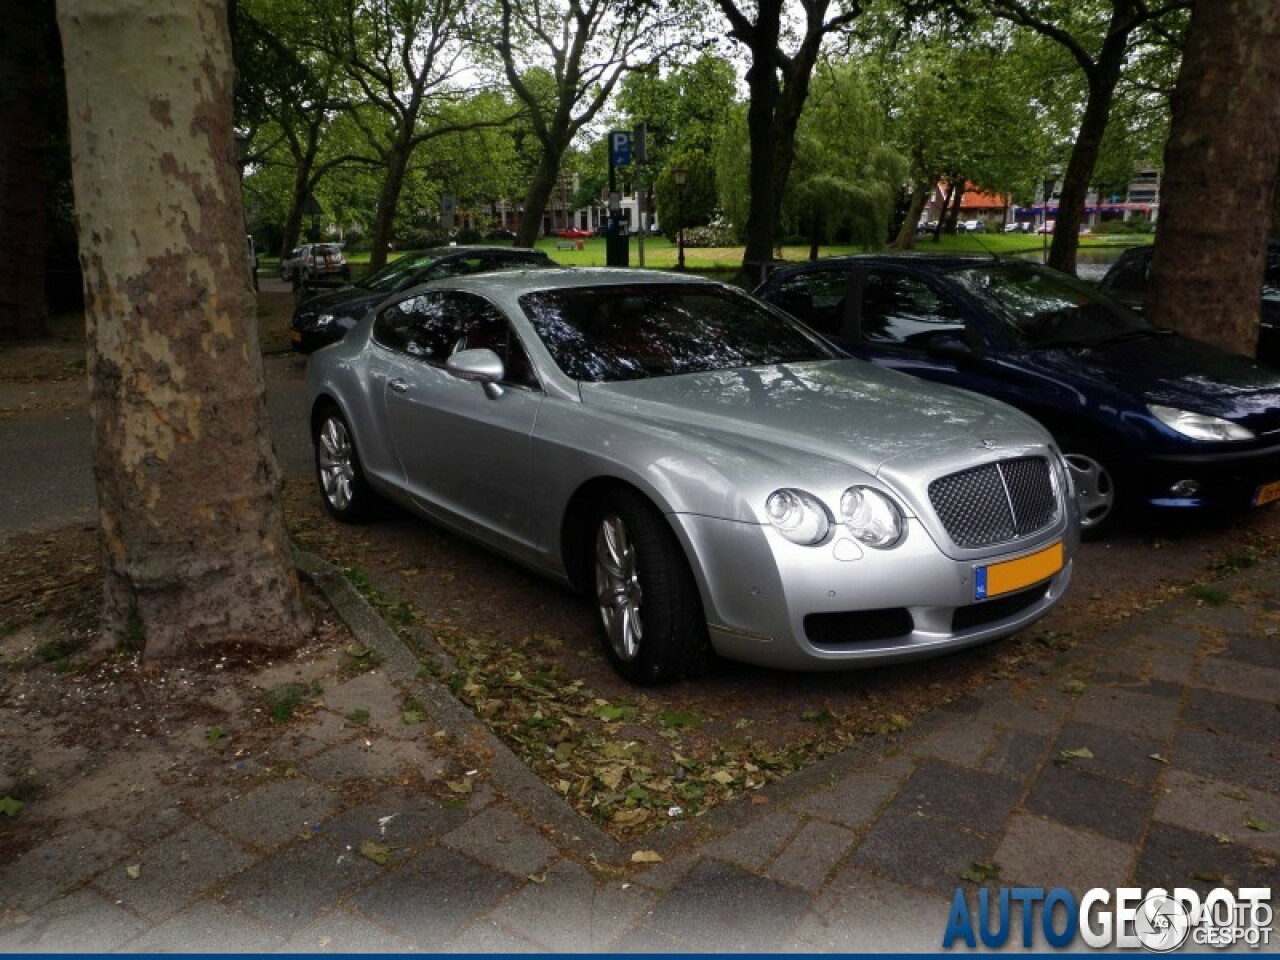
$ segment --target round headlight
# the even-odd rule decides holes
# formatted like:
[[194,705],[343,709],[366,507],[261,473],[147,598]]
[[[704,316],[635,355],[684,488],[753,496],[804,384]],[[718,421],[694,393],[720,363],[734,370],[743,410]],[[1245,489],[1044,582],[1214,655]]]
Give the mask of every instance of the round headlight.
[[771,494],[766,501],[766,513],[772,526],[788,539],[798,544],[809,545],[819,543],[826,537],[830,527],[830,521],[826,508],[813,496],[803,491],[794,489],[781,489]]
[[852,536],[861,543],[874,548],[885,549],[896,546],[901,540],[905,531],[902,513],[893,500],[874,488],[857,486],[848,488],[841,497],[840,506],[841,519]]
[[1182,435],[1195,440],[1212,441],[1242,441],[1255,439],[1255,434],[1249,429],[1239,424],[1217,417],[1150,403],[1148,410],[1165,425]]

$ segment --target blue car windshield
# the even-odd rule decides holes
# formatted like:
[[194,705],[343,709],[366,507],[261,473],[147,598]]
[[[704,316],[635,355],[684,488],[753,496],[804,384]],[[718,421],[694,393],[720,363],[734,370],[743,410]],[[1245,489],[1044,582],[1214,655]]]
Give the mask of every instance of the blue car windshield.
[[1096,288],[1074,278],[1033,264],[999,263],[954,271],[949,275],[983,308],[1013,333],[1020,343],[1032,347],[1095,346],[1114,341],[1161,335],[1161,331]]
[[560,369],[574,380],[608,382],[782,363],[834,359],[837,355],[797,325],[740,292],[719,286],[677,283],[621,285],[541,291],[523,296],[520,304]]

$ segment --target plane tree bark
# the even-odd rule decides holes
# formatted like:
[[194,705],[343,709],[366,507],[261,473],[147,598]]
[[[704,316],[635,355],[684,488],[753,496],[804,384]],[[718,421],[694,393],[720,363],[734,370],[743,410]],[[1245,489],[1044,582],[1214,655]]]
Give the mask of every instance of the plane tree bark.
[[1233,351],[1252,355],[1256,348],[1270,211],[1280,164],[1280,6],[1273,0],[1200,0],[1193,10],[1174,98],[1171,133],[1166,149],[1158,233],[1151,266],[1149,312],[1154,321]]
[[281,507],[281,475],[269,431],[232,124],[232,72],[225,0],[57,0],[64,53],[81,261],[84,268],[93,453],[105,571],[103,635],[150,658],[180,658],[203,646],[239,642],[287,647],[301,641],[309,627],[294,570]]

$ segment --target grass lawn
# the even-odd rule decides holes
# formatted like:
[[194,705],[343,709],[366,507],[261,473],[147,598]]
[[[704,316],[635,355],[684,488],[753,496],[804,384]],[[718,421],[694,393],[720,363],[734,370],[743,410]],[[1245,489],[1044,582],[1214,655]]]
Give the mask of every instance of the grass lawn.
[[[982,253],[1006,255],[1037,253],[1047,248],[1046,238],[1038,234],[946,234],[936,244],[931,237],[920,238],[915,249],[917,253]],[[696,248],[685,246],[686,267],[701,274],[728,279],[737,273],[743,254],[743,247]],[[559,264],[566,266],[606,266],[606,241],[602,238],[582,239],[582,249],[560,249],[558,245],[569,242],[552,237],[539,239],[536,246]],[[661,236],[644,237],[642,266],[652,269],[675,269],[678,256],[677,245]],[[1102,249],[1151,243],[1153,236],[1138,234],[1085,235],[1080,238],[1079,250]],[[808,244],[781,247],[781,259],[790,262],[804,261],[809,256]],[[819,256],[871,252],[865,248],[849,245],[832,245],[819,247]],[[369,260],[369,251],[351,251],[346,257],[360,276]],[[631,237],[629,247],[629,267],[641,267],[640,237]],[[276,260],[262,257],[259,268],[265,274],[276,269]],[[400,252],[393,252],[390,259],[394,259]]]

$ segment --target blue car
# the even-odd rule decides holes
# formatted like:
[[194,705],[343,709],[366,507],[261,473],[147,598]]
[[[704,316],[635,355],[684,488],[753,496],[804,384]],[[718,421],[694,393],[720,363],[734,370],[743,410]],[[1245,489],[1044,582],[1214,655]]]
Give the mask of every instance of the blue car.
[[755,293],[792,314],[847,352],[887,367],[998,398],[1034,416],[1052,432],[1071,469],[1085,534],[1096,537],[1120,516],[1140,511],[1240,511],[1280,500],[1280,370],[1154,326],[1095,287],[1031,262],[969,256],[867,255],[818,260],[776,271]]

